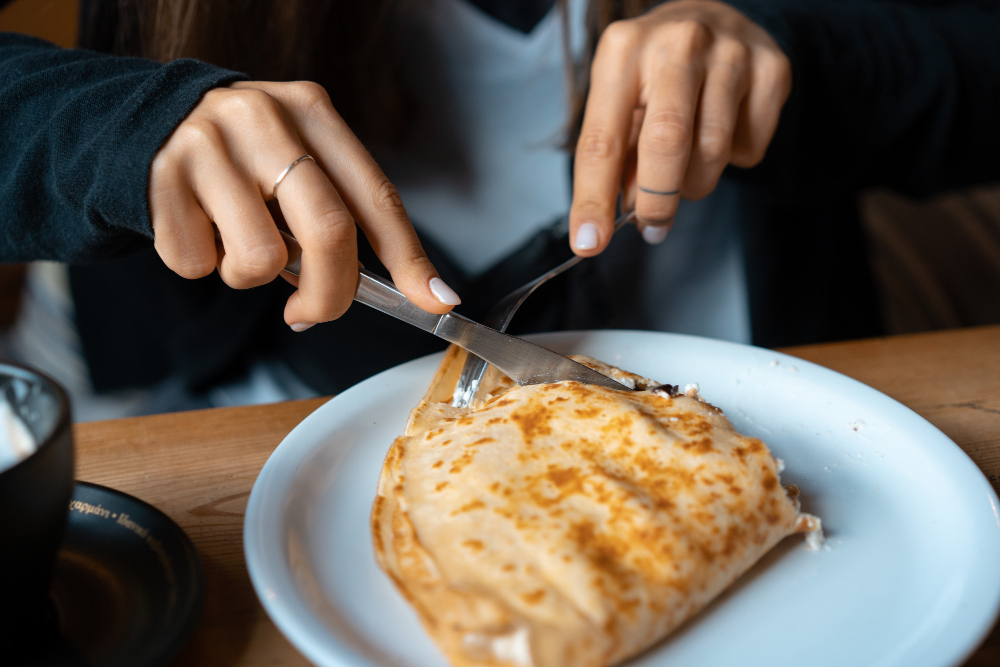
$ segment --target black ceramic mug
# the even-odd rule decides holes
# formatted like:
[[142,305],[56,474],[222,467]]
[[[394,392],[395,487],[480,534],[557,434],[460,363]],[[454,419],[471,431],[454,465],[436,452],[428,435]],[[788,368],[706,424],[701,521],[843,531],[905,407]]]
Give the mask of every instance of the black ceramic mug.
[[0,363],[0,392],[33,435],[38,448],[18,463],[0,472],[0,648],[17,652],[49,629],[52,623],[53,610],[48,591],[61,538],[68,517],[68,506],[74,486],[74,456],[69,402],[66,393],[56,381],[42,373],[16,364]]

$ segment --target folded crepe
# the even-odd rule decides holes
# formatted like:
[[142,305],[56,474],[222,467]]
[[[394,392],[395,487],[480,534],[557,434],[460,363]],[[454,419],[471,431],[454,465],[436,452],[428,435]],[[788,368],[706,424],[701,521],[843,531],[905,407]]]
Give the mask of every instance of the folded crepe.
[[472,408],[462,409],[449,405],[466,353],[450,348],[429,389],[386,457],[371,518],[375,554],[380,565],[417,612],[424,626],[454,666],[597,667],[617,663],[651,646],[700,610],[785,536],[802,531],[820,537],[820,519],[800,512],[794,487],[783,488],[779,481],[781,465],[760,440],[739,435],[720,410],[702,400],[692,385],[686,393],[585,357],[573,358],[642,391],[619,391],[569,382],[518,387],[490,366]]

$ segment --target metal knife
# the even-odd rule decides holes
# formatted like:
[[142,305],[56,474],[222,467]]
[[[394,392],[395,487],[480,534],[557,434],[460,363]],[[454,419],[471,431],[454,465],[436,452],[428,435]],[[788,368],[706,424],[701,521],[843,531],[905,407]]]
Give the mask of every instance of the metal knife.
[[[457,345],[494,365],[520,386],[570,380],[607,387],[613,389],[631,391],[628,387],[586,366],[554,352],[505,333],[500,332],[453,313],[438,315],[426,312],[409,301],[392,283],[361,267],[358,287],[354,300],[408,323]],[[287,247],[289,260],[284,270],[297,276],[301,266],[301,249],[294,237],[281,232]]]

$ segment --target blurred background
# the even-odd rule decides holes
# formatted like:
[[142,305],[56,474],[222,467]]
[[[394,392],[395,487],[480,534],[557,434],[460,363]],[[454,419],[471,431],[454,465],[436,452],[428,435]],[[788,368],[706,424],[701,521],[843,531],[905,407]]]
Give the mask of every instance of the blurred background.
[[[866,192],[858,202],[865,225],[869,253],[876,278],[884,328],[887,335],[1000,323],[1000,186],[952,193],[918,202],[887,191]],[[73,304],[45,302],[51,294],[68,293],[67,289],[44,289],[45,284],[66,280],[66,272],[53,263],[42,262],[30,265],[0,265],[0,358],[28,359],[73,389],[74,384],[87,383],[86,372],[76,357],[61,355],[57,350],[80,346],[71,327],[62,326],[57,315]],[[17,0],[0,11],[0,31],[13,31],[37,36],[69,48],[76,44],[79,0]],[[128,415],[130,402],[143,400],[139,396],[117,395],[91,405],[77,405],[77,421]]]

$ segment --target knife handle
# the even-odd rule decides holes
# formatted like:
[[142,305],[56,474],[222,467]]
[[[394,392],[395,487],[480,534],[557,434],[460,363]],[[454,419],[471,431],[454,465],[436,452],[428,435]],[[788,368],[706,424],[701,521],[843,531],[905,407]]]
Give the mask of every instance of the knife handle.
[[443,316],[426,312],[411,302],[389,281],[363,268],[359,268],[359,281],[354,300],[429,332],[433,334]]
[[301,270],[301,260],[302,250],[296,239],[289,234],[279,229],[279,233],[286,247],[287,251],[288,260],[283,270],[291,274],[298,276]]

